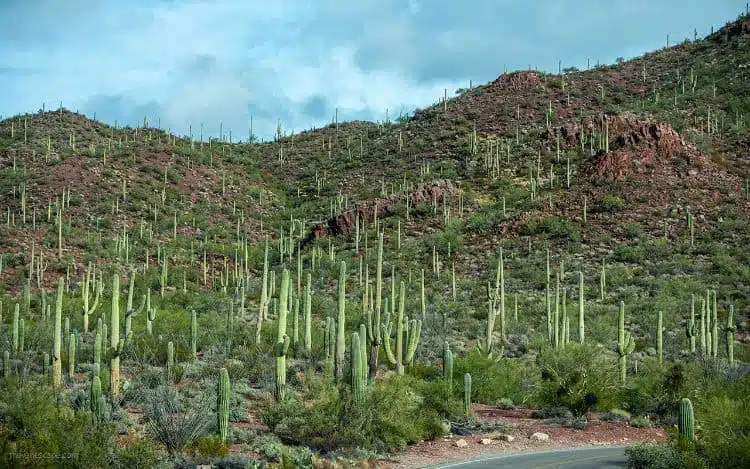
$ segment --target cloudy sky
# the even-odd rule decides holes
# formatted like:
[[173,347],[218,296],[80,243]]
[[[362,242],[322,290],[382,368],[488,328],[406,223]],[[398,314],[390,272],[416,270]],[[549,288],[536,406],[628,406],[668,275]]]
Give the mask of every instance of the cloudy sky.
[[338,106],[340,120],[383,120],[387,108],[392,116],[437,102],[446,86],[450,93],[459,87],[491,81],[507,67],[511,70],[535,65],[544,70],[556,71],[559,59],[566,66],[585,67],[587,56],[610,64],[618,57],[632,57],[665,45],[667,33],[674,41],[692,36],[695,27],[701,35],[735,17],[745,9],[745,0],[271,0],[262,2],[254,0],[0,0],[0,115],[6,116],[60,105],[112,123],[138,124],[145,116],[182,135],[204,123],[204,135],[218,135],[220,121],[236,138],[247,138],[251,115],[255,134],[270,139],[280,118],[283,129],[298,131],[330,122]]

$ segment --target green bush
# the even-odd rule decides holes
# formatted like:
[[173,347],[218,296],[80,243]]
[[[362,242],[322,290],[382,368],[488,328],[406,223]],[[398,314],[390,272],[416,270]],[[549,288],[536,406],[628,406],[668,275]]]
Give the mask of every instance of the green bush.
[[603,355],[600,350],[592,346],[571,343],[563,350],[555,351],[549,348],[543,349],[537,358],[537,364],[541,373],[542,381],[537,394],[537,400],[540,407],[555,406],[566,406],[576,415],[584,415],[588,410],[601,409],[609,409],[615,407],[618,382],[614,361]]
[[674,446],[667,444],[640,443],[624,449],[628,458],[627,469],[702,469],[707,467],[694,453],[686,452],[681,452]]
[[608,195],[603,198],[601,205],[601,209],[603,212],[612,213],[619,212],[624,208],[625,202],[622,198],[615,196]]
[[[330,451],[335,449],[360,447],[388,452],[404,448],[408,443],[433,438],[443,433],[440,425],[442,420],[437,410],[427,405],[424,396],[418,393],[418,389],[413,378],[393,376],[379,381],[373,386],[368,387],[363,403],[356,403],[347,391],[341,394],[329,384],[321,387],[312,382],[311,392],[301,400],[291,398],[266,410],[261,419],[273,431],[286,440],[322,451]],[[316,377],[312,380],[326,380]]]
[[454,359],[454,380],[453,389],[456,396],[462,395],[463,383],[463,378],[466,373],[472,374],[472,402],[493,405],[502,399],[508,399],[516,403],[526,403],[537,379],[536,375],[521,363],[516,360],[502,358],[498,359],[489,358],[477,350],[473,350],[465,357]]
[[112,443],[113,427],[107,425],[93,426],[86,411],[77,412],[64,405],[57,405],[58,394],[49,386],[27,381],[22,388],[13,380],[9,380],[0,396],[0,466],[37,468],[46,467],[68,467],[95,468],[108,467],[109,456],[113,450]]

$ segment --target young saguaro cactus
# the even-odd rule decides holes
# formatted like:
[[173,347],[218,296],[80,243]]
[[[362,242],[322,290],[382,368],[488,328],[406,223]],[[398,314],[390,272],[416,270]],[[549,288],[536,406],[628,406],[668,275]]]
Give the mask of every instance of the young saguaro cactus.
[[312,351],[312,327],[311,304],[311,274],[309,271],[306,276],[304,304],[303,311],[304,309],[304,334],[303,343],[305,352],[308,354]]
[[382,343],[381,323],[382,301],[382,277],[383,255],[383,233],[379,231],[378,236],[376,268],[375,305],[373,312],[374,317],[368,323],[368,330],[371,346],[369,364],[369,379],[374,380],[376,376],[380,348]]
[[14,310],[12,321],[12,344],[14,356],[18,354],[20,341],[19,336],[19,325],[20,305],[16,303]]
[[471,406],[472,384],[472,376],[467,372],[464,376],[463,402],[464,415],[468,417],[472,414]]
[[578,327],[579,343],[584,344],[585,342],[585,336],[584,307],[585,303],[584,284],[584,276],[582,271],[579,271],[579,292],[578,290],[579,298]]
[[680,400],[679,409],[679,415],[678,428],[680,437],[689,440],[695,440],[694,426],[695,422],[692,402],[687,397]]
[[90,388],[90,409],[92,413],[92,420],[96,423],[103,423],[106,419],[106,405],[105,398],[102,392],[101,378],[96,375],[92,377]]
[[635,343],[629,331],[625,331],[625,309],[624,302],[620,300],[618,327],[618,337],[617,350],[619,357],[620,379],[622,384],[625,383],[627,376],[627,356],[634,351]]
[[55,311],[54,331],[53,338],[52,369],[52,383],[55,388],[59,388],[62,382],[62,358],[61,354],[62,338],[62,309],[63,297],[64,281],[63,277],[59,277],[57,285],[57,291]]
[[126,340],[131,340],[132,336],[132,318],[143,311],[147,299],[145,294],[142,298],[140,305],[136,310],[133,306],[133,298],[135,286],[135,270],[133,269],[130,274],[128,294],[127,298],[125,314],[125,330],[124,332]]
[[226,443],[229,429],[229,416],[231,397],[230,381],[227,369],[222,367],[219,372],[217,387],[217,427],[221,441]]
[[447,341],[443,346],[443,378],[447,383],[449,388],[449,392],[453,393],[452,392],[453,378],[453,354]]

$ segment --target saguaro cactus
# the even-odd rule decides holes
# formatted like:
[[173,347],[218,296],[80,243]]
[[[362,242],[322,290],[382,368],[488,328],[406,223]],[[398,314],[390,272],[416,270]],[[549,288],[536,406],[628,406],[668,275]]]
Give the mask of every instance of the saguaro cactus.
[[690,317],[686,324],[686,335],[689,340],[690,350],[691,353],[695,353],[696,349],[696,334],[697,330],[695,318],[695,295],[691,293],[691,300]]
[[93,363],[100,366],[101,364],[102,342],[102,334],[100,328],[96,329],[94,342],[93,359]]
[[337,380],[341,380],[343,376],[343,371],[345,355],[345,327],[346,323],[345,304],[346,262],[341,260],[340,265],[338,284],[338,308],[337,331],[335,353],[335,375]]
[[351,367],[352,393],[356,402],[362,402],[364,398],[364,390],[366,382],[365,365],[362,359],[362,345],[360,342],[360,336],[358,332],[352,332],[351,359]]
[[112,279],[112,295],[111,316],[110,320],[111,324],[110,337],[110,391],[113,397],[119,395],[120,379],[120,356],[125,342],[120,340],[119,311],[119,297],[120,281],[119,274],[115,273]]
[[[84,332],[88,332],[89,328],[89,315],[95,311],[98,306],[102,291],[101,284],[97,283],[95,278],[96,276],[95,272],[92,273],[92,264],[89,262],[82,286],[82,296],[83,304],[82,308],[83,322],[83,326]],[[89,305],[90,294],[92,287],[92,281],[97,284],[94,287],[96,291],[93,304]]]
[[634,350],[635,344],[630,332],[626,331],[624,326],[625,322],[625,309],[624,302],[621,300],[619,309],[618,336],[617,350],[619,357],[619,363],[621,383],[624,384],[627,377],[627,356]]
[[582,271],[579,271],[579,301],[578,324],[579,342],[584,345],[585,341],[585,334],[584,311],[585,300],[584,287],[584,276]]
[[70,334],[68,345],[68,374],[70,379],[74,379],[75,375],[75,366],[76,344],[76,338],[74,334]]
[[289,282],[289,271],[284,269],[282,275],[277,328],[277,338],[274,351],[276,359],[276,371],[275,396],[278,402],[284,400],[286,379],[286,357],[291,339],[286,334],[286,328],[288,304]]
[[217,426],[220,438],[222,442],[226,442],[229,428],[229,414],[231,398],[230,380],[227,369],[222,367],[219,372],[217,387]]
[[60,277],[57,284],[57,291],[55,311],[55,316],[53,340],[52,369],[52,382],[54,387],[57,388],[62,384],[62,364],[61,359],[62,331],[62,309],[63,297],[64,279]]
[[375,379],[378,364],[379,352],[382,342],[381,326],[382,290],[382,276],[383,254],[383,233],[379,231],[378,236],[376,274],[375,299],[375,306],[373,311],[374,317],[371,322],[368,321],[368,329],[371,346],[370,352],[369,369],[369,379]]
[[12,321],[12,344],[14,356],[18,354],[20,341],[19,336],[19,325],[20,305],[16,303],[14,310]]
[[388,318],[382,326],[385,348],[388,359],[396,368],[398,375],[404,375],[404,363],[408,364],[412,361],[419,339],[421,328],[421,321],[417,320],[412,320],[411,327],[411,333],[408,338],[406,348],[404,348],[404,323],[405,295],[405,284],[401,280],[399,294],[396,337],[396,349],[394,353],[391,347],[390,336],[392,326]]
[[308,271],[306,278],[304,305],[304,349],[307,354],[311,353],[312,343],[312,328],[311,305],[311,273]]
[[92,420],[96,423],[101,423],[105,421],[106,417],[106,405],[105,398],[102,392],[102,386],[99,376],[96,375],[92,377],[90,388],[90,408],[92,415]]
[[138,308],[134,310],[133,303],[133,298],[135,286],[135,270],[132,270],[130,274],[128,294],[127,298],[125,314],[125,330],[124,332],[126,340],[130,340],[132,336],[132,317],[137,315],[144,309],[147,299],[146,295],[142,296],[141,302]]
[[146,330],[148,335],[153,335],[153,323],[155,320],[156,312],[156,308],[151,306],[151,302],[150,297],[151,299],[150,287],[146,293],[146,307],[145,305],[146,313]]
[[694,427],[695,422],[692,402],[687,397],[680,400],[679,411],[679,417],[678,428],[680,437],[689,440],[695,440]]
[[467,372],[464,376],[464,382],[463,405],[464,415],[468,417],[471,416],[472,411],[471,408],[472,382],[472,376]]
[[10,375],[10,353],[7,349],[3,353],[3,378],[8,379]]
[[658,314],[657,327],[657,349],[658,363],[661,365],[663,362],[663,312],[659,310]]
[[729,365],[733,364],[734,360],[733,350],[734,338],[734,334],[736,330],[736,326],[733,321],[734,311],[733,305],[729,305],[727,324],[725,328],[726,336],[726,340],[727,354]]
[[194,309],[191,312],[191,353],[194,361],[197,359],[197,332],[198,328],[197,321],[197,313]]
[[443,346],[443,379],[447,382],[450,392],[452,392],[453,378],[453,354],[449,346],[448,342],[445,342]]
[[174,368],[175,362],[174,345],[172,341],[169,341],[167,345],[167,360],[166,364],[168,381],[171,382],[174,380]]

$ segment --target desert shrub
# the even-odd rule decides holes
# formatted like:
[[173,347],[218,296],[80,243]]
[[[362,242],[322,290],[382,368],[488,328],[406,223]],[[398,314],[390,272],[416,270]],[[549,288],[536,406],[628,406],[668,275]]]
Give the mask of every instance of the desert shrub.
[[117,449],[115,453],[114,467],[123,469],[136,468],[165,468],[172,466],[168,464],[165,453],[159,451],[152,441],[148,440],[141,440]]
[[108,467],[108,460],[112,451],[111,438],[113,434],[113,427],[109,425],[93,426],[87,412],[77,412],[66,406],[58,404],[57,395],[50,386],[27,381],[22,389],[15,380],[9,380],[0,396],[0,467],[68,467],[93,468]]
[[532,236],[542,234],[546,234],[552,238],[556,238],[567,239],[571,241],[579,241],[581,228],[579,224],[565,217],[553,216],[545,218],[534,218],[524,222],[520,227],[519,234],[526,236]]
[[628,457],[627,468],[632,469],[699,469],[707,467],[694,453],[686,452],[680,452],[674,445],[663,444],[639,443],[625,449],[626,456]]
[[454,382],[453,389],[457,396],[461,395],[463,387],[463,377],[466,373],[470,373],[472,377],[472,401],[474,402],[493,405],[503,398],[519,403],[526,403],[536,380],[535,374],[522,364],[517,361],[502,358],[498,359],[489,358],[477,350],[473,350],[467,356],[455,359],[454,364]]
[[541,373],[542,380],[536,397],[539,406],[566,406],[576,415],[581,415],[590,410],[612,408],[615,402],[618,383],[614,362],[602,354],[600,350],[590,346],[570,342],[564,350],[555,351],[549,348],[543,349],[537,359],[537,364]]
[[601,205],[601,209],[603,212],[612,213],[619,212],[624,208],[625,202],[622,198],[616,196],[608,195],[603,198]]
[[[266,410],[262,415],[263,422],[273,431],[286,440],[318,450],[328,451],[340,448],[362,447],[386,452],[403,448],[410,442],[432,438],[442,433],[440,426],[442,419],[436,410],[425,404],[425,398],[418,393],[418,388],[412,378],[395,376],[378,382],[367,389],[363,403],[356,403],[347,391],[341,395],[331,386],[312,386],[315,391],[304,397],[306,402],[313,400],[312,405],[305,405],[302,400],[291,398]],[[313,380],[325,380],[317,377]]]
[[224,457],[228,452],[228,448],[218,435],[209,435],[199,440],[195,446],[195,449],[200,456],[207,457]]

